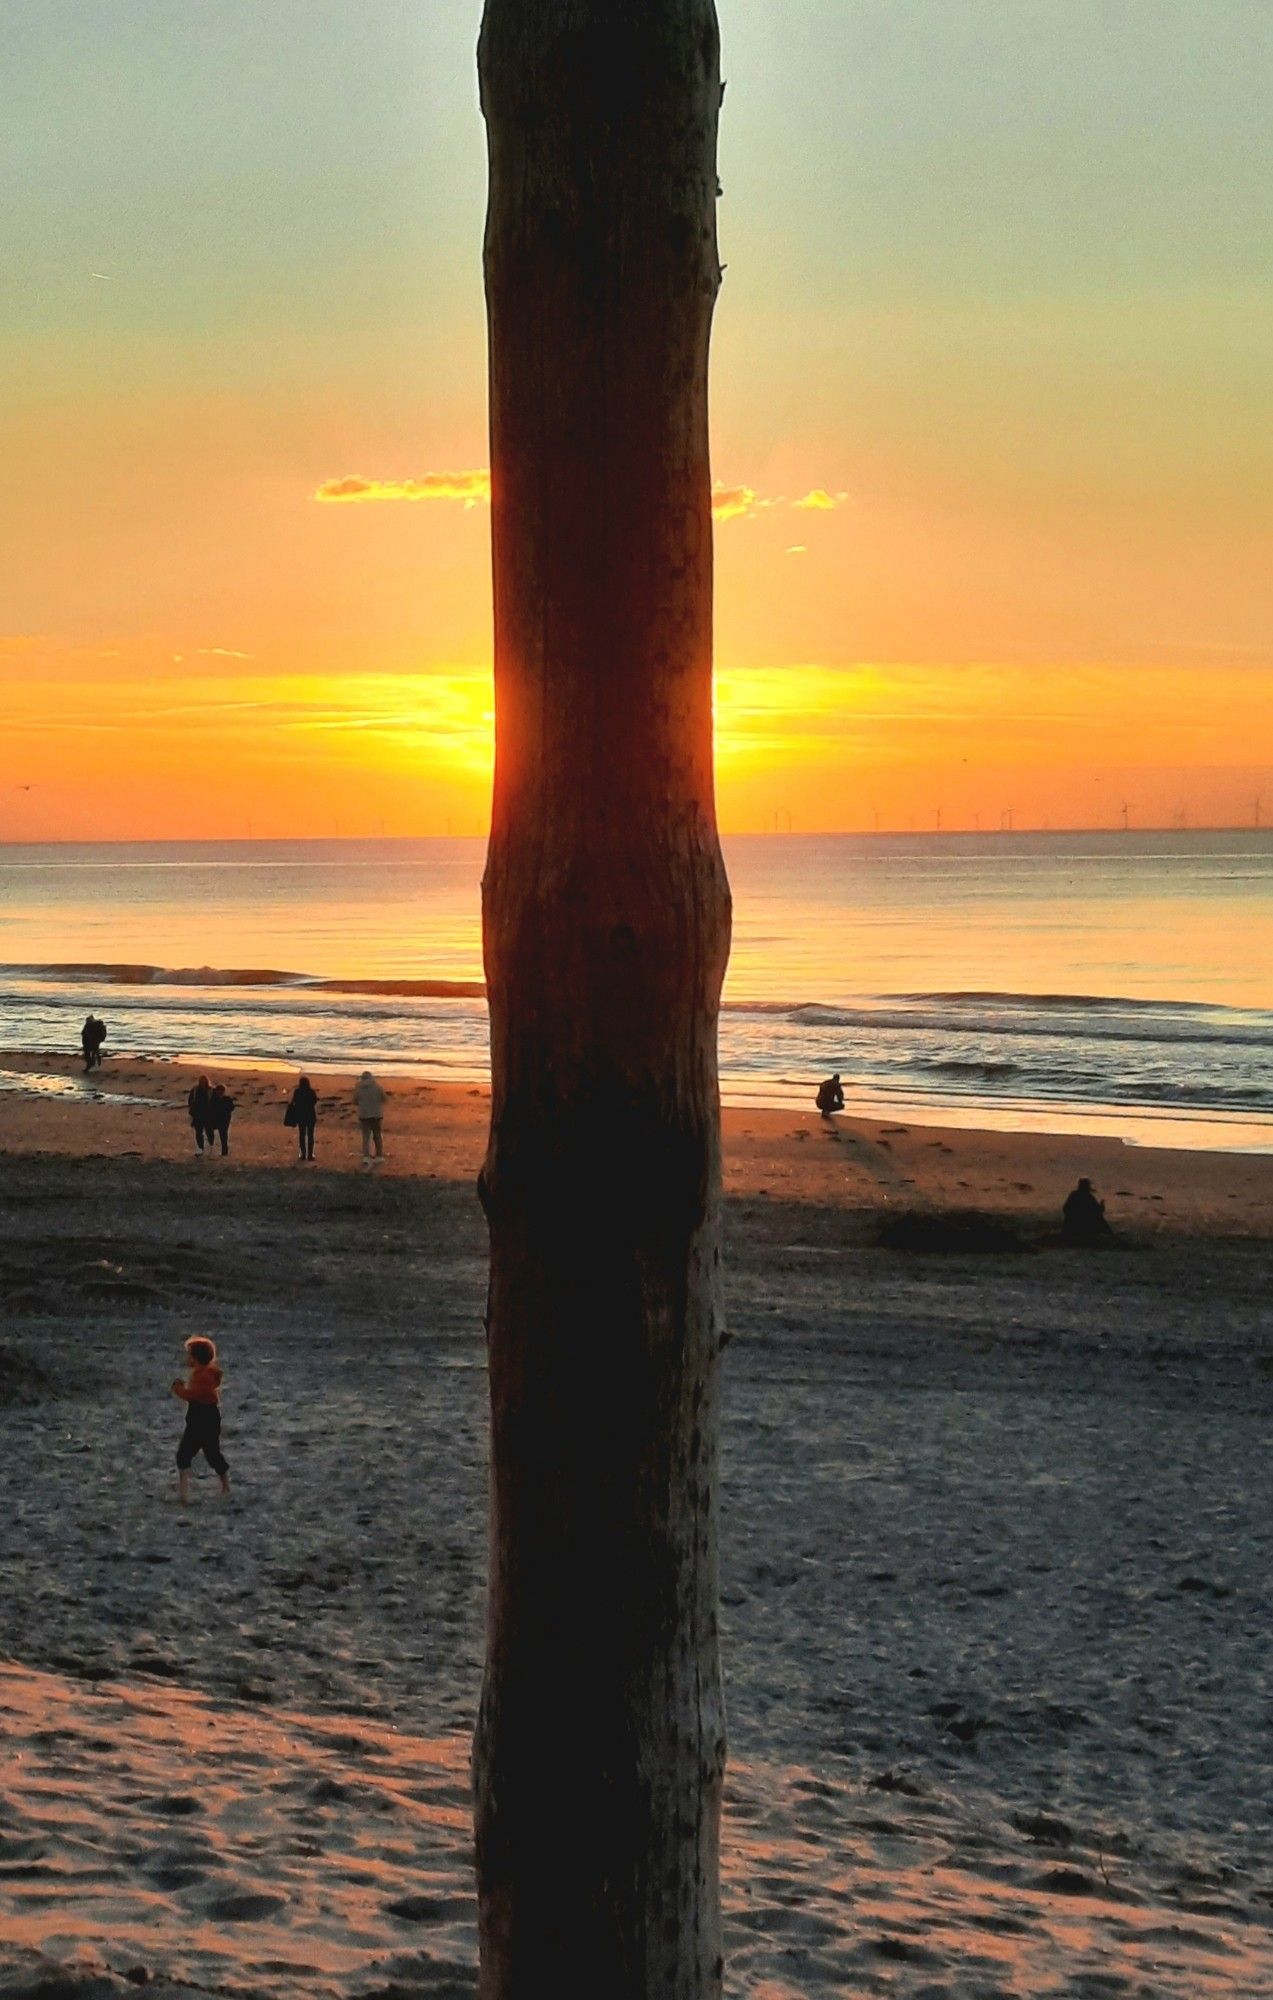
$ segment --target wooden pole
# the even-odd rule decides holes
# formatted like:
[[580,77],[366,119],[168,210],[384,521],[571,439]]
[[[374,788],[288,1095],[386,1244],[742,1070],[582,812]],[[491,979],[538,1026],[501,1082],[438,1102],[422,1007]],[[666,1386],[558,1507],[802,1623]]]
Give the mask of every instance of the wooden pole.
[[474,1758],[483,2000],[706,2000],[720,1992],[719,1815],[725,1744],[717,1627],[717,1361],[722,1339],[717,1014],[729,940],[729,898],[715,824],[712,725],[712,540],[707,390],[710,325],[720,277],[715,228],[719,45],[713,0],[487,0],[478,60],[491,163],[485,266],[489,317],[497,767],[482,913],[492,1036],[492,1131],[481,1186],[491,1237],[488,1331],[491,1414],[489,1644]]

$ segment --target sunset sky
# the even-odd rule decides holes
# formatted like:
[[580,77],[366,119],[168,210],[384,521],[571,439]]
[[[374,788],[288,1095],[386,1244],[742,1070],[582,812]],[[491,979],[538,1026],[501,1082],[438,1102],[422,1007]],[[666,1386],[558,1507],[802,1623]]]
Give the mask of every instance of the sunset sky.
[[[722,291],[714,353],[721,807],[726,828],[846,828],[1076,824],[1250,822],[1258,794],[1273,817],[1273,7],[1251,0],[720,0],[728,90],[722,134]],[[490,641],[484,318],[479,264],[486,168],[473,61],[480,0],[41,0],[0,20],[0,692],[0,839],[482,831],[490,766]]]

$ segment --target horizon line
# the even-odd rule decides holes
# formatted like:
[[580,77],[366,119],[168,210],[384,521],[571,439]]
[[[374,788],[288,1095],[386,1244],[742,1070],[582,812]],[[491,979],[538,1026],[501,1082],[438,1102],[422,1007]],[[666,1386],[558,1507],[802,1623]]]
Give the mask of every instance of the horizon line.
[[[830,829],[768,828],[733,829],[719,834],[723,841],[743,839],[789,840],[816,839],[915,840],[940,841],[965,838],[997,840],[1109,835],[1123,840],[1139,834],[1200,835],[1226,833],[1273,835],[1273,823],[1240,822],[1180,824],[956,827],[930,828],[847,827]],[[489,834],[482,833],[358,834],[333,833],[260,835],[256,834],[128,836],[61,836],[42,838],[0,836],[0,853],[9,848],[212,846],[411,844],[427,841],[470,843],[487,841]]]

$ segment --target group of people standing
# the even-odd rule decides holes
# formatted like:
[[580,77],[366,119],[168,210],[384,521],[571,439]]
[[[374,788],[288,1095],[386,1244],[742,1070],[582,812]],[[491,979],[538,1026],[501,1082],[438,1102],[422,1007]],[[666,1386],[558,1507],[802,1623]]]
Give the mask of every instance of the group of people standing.
[[[201,1075],[188,1094],[187,1105],[198,1154],[212,1153],[218,1140],[222,1156],[229,1153],[229,1129],[236,1102],[221,1084],[212,1085],[207,1075]],[[383,1116],[387,1093],[369,1070],[363,1071],[352,1092],[361,1132],[363,1164],[368,1170],[383,1157]],[[296,1131],[299,1161],[314,1161],[319,1098],[308,1076],[300,1076],[284,1111],[284,1125]]]
[[[364,1168],[368,1169],[383,1158],[383,1119],[386,1093],[371,1071],[363,1070],[355,1085],[353,1095],[360,1127]],[[284,1124],[296,1131],[300,1161],[313,1161],[318,1111],[318,1095],[307,1076],[301,1075],[284,1112]]]
[[189,1117],[193,1128],[197,1152],[202,1156],[206,1145],[209,1155],[215,1150],[215,1143],[219,1138],[222,1157],[229,1153],[229,1133],[235,1102],[222,1084],[212,1085],[206,1075],[201,1075],[188,1094],[187,1101]]

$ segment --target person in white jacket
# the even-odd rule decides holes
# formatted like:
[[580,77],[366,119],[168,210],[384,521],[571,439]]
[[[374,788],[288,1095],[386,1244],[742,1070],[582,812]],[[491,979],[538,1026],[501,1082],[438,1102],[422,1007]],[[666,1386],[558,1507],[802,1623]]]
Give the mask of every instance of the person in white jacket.
[[364,1070],[356,1083],[353,1094],[361,1130],[363,1163],[369,1168],[372,1164],[372,1149],[377,1162],[383,1157],[382,1122],[386,1093],[370,1071]]

